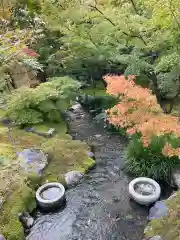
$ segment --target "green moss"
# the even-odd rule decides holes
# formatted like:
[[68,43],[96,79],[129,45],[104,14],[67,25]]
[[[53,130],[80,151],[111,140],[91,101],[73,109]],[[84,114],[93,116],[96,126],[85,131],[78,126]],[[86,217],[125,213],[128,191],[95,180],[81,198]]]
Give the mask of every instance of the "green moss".
[[0,225],[0,232],[9,240],[23,240],[25,239],[24,235],[24,231],[22,226],[18,219],[18,213],[24,211],[32,212],[31,211],[36,207],[35,196],[35,192],[24,184],[21,185],[16,185],[13,190],[14,190],[6,202],[3,206],[2,211],[1,209],[0,220],[1,224]]
[[151,237],[156,235],[160,235],[163,239],[164,240],[179,240],[180,232],[180,227],[179,229],[180,223],[180,217],[179,219],[180,213],[180,191],[179,191],[176,196],[166,201],[169,210],[168,212],[168,216],[163,217],[159,219],[152,220],[149,224],[147,230],[145,234],[147,237]]
[[[16,152],[12,145],[4,143],[0,143],[0,156],[3,156],[6,160],[7,158],[7,163],[12,160],[16,158]],[[0,163],[1,165],[1,161]]]
[[45,139],[42,137],[32,133],[25,132],[25,131],[18,128],[13,128],[10,132],[9,134],[8,129],[9,128],[3,127],[5,128],[0,128],[0,141],[6,143],[16,145],[14,146],[18,149],[17,150],[30,147],[34,147],[38,148]]
[[65,173],[72,170],[79,170],[83,172],[85,172],[95,164],[94,160],[90,158],[88,158],[88,152],[89,148],[86,144],[79,141],[71,140],[64,140],[57,138],[53,138],[48,141],[42,145],[42,148],[44,152],[48,153],[49,157],[49,163],[47,167],[44,172],[44,179],[47,180],[56,179],[61,182],[64,183],[64,178],[62,177],[64,173]]
[[42,124],[34,125],[33,127],[36,131],[41,132],[47,132],[50,128],[54,128],[56,130],[55,137],[65,138],[66,139],[71,138],[70,135],[66,134],[67,132],[67,126],[66,122],[62,121],[58,123],[46,122],[45,122]]
[[3,118],[5,115],[5,110],[4,109],[0,109],[0,118]]
[[89,158],[86,158],[82,161],[81,166],[77,166],[77,169],[75,170],[78,170],[84,173],[88,172],[88,171],[94,167],[96,163],[93,159],[88,157]]

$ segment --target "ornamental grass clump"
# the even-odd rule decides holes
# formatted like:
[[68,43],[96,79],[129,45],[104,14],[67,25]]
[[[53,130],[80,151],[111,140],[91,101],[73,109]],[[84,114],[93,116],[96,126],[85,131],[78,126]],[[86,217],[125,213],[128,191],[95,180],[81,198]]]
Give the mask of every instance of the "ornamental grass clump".
[[117,129],[125,129],[127,135],[131,137],[131,141],[128,148],[127,155],[127,166],[130,171],[135,173],[136,175],[152,177],[157,180],[165,180],[169,182],[172,168],[179,164],[180,152],[180,126],[178,118],[170,115],[164,114],[160,106],[157,101],[156,96],[152,94],[151,90],[142,87],[135,84],[135,76],[129,76],[127,79],[123,76],[118,76],[108,75],[103,78],[107,84],[107,93],[117,96],[119,99],[119,103],[112,108],[107,110],[107,116],[109,123]]

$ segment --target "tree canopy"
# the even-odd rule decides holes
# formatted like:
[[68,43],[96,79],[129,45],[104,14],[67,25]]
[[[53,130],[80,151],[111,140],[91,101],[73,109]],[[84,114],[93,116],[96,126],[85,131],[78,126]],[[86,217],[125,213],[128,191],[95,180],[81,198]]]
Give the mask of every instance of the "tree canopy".
[[[15,31],[27,31],[32,34],[36,40],[32,41],[33,38],[25,42],[39,53],[39,61],[42,65],[47,75],[52,77],[56,76],[69,75],[83,81],[100,80],[104,74],[110,73],[123,74],[127,75],[132,74],[136,75],[138,79],[145,79],[147,87],[152,88],[157,97],[159,103],[166,112],[170,111],[175,100],[179,96],[180,88],[179,48],[180,34],[180,14],[179,10],[180,4],[178,0],[106,0],[39,0],[33,1],[17,0],[15,1],[10,1],[4,5],[5,0],[0,3],[2,7],[1,18],[8,23],[8,30]],[[170,101],[170,108],[165,110],[164,106],[164,99]],[[3,27],[5,23],[1,25],[1,32],[7,34]]]

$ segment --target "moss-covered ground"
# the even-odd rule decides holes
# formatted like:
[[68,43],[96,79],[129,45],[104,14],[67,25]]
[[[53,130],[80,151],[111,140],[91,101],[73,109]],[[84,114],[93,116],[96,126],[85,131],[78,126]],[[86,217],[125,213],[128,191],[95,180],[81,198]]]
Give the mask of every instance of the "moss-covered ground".
[[[18,213],[24,210],[31,212],[36,207],[35,196],[35,191],[40,184],[47,181],[58,181],[64,184],[64,173],[65,173],[71,170],[79,170],[84,172],[96,162],[88,157],[88,146],[84,143],[72,140],[70,135],[66,135],[67,129],[66,125],[63,121],[60,123],[46,123],[33,126],[38,132],[44,132],[49,130],[49,128],[56,128],[56,133],[53,138],[47,139],[34,133],[30,133],[15,127],[11,129],[2,125],[0,127],[0,199],[2,202],[0,213],[0,233],[5,235],[8,240],[24,240],[24,235],[23,228],[18,219]],[[34,174],[28,175],[23,173],[17,160],[17,153],[26,148],[39,148],[48,154],[48,159],[49,163],[41,177]]]
[[179,240],[180,238],[180,191],[179,191],[176,196],[171,198],[167,200],[166,201],[169,211],[168,210],[168,215],[159,219],[152,220],[149,224],[147,230],[145,234],[147,238],[154,236],[159,235],[161,236],[163,240]]

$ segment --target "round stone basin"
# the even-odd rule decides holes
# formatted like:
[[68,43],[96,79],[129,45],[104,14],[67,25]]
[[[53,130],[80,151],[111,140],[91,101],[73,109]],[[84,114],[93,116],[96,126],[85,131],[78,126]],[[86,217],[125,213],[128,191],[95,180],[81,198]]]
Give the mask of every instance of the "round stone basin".
[[59,183],[53,182],[52,183],[48,183],[43,185],[37,190],[36,194],[36,198],[38,205],[42,208],[47,210],[49,208],[57,207],[63,205],[65,198],[65,190],[63,185]]
[[50,187],[46,189],[40,193],[41,197],[46,200],[51,200],[55,199],[59,197],[59,195],[62,195],[62,190],[60,188],[56,187]]
[[152,179],[143,177],[139,177],[130,182],[129,187],[129,191],[130,197],[136,201],[138,203],[144,205],[149,205],[155,202],[159,199],[161,193],[161,189],[158,183]]

